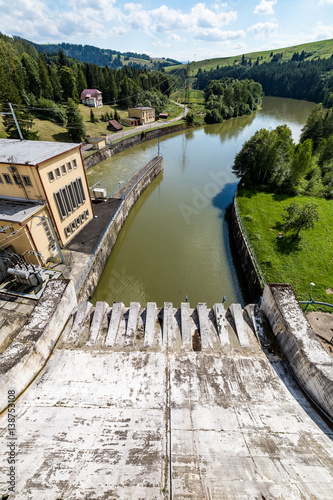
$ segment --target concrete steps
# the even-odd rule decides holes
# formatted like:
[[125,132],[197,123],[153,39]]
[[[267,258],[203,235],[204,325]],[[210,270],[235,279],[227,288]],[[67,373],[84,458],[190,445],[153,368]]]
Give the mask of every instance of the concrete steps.
[[147,307],[143,307],[137,302],[132,302],[128,308],[122,302],[114,303],[112,307],[104,302],[97,302],[94,308],[90,302],[82,301],[74,312],[72,320],[59,345],[62,348],[106,349],[122,351],[133,350],[168,351],[172,352],[189,351],[201,351],[212,352],[231,349],[239,349],[251,351],[259,349],[257,328],[259,309],[254,306],[243,311],[241,304],[232,304],[227,311],[222,303],[215,304],[210,310],[205,303],[199,303],[195,308],[191,308],[189,303],[181,303],[180,308],[174,308],[172,303],[166,301],[161,309],[153,302],[148,302]]

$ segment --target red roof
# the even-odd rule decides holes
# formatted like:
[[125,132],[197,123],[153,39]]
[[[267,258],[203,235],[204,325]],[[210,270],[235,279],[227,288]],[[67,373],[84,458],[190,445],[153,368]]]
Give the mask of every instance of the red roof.
[[86,99],[86,97],[93,97],[97,98],[101,96],[102,94],[99,90],[95,89],[86,89],[82,91],[80,98],[82,100]]
[[123,128],[123,127],[118,121],[113,119],[114,120],[109,120],[109,123],[108,128],[111,127],[115,129],[116,130],[122,130]]

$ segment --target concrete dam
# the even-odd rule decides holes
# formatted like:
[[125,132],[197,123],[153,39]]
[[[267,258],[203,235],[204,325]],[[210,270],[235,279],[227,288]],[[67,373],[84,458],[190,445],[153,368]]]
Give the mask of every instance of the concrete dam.
[[[34,499],[185,499],[329,499],[333,484],[333,433],[329,422],[305,394],[293,375],[290,368],[301,378],[305,373],[327,415],[332,403],[332,358],[321,351],[290,287],[272,286],[265,289],[261,307],[233,304],[226,311],[223,304],[215,304],[211,310],[204,303],[192,308],[188,302],[177,308],[166,302],[162,308],[151,302],[144,308],[135,302],[126,307],[121,303],[107,304],[99,301],[94,308],[87,300],[75,305],[72,282],[58,280],[49,282],[41,300],[16,338],[0,358],[2,410],[10,390],[22,395],[16,403],[16,475],[15,494],[8,489],[8,464],[1,460],[1,498]],[[8,414],[4,410],[0,422],[2,457],[7,457],[5,446],[8,441]],[[288,330],[288,347],[294,358],[290,360],[274,340]],[[304,336],[304,345],[297,349],[290,344],[300,330]],[[47,303],[49,310],[48,318],[40,317]],[[290,308],[282,308],[283,300],[287,300]],[[303,361],[297,367],[297,355]],[[308,352],[309,343],[315,347]],[[36,331],[37,318],[40,329]]]
[[38,302],[0,297],[0,499],[37,500],[177,499],[216,500],[329,499],[333,489],[333,359],[319,343],[289,284],[266,285],[260,306],[252,304],[246,306],[217,304],[210,308],[203,302],[196,305],[149,302],[144,308],[137,301],[129,304],[97,302],[95,307],[89,301],[124,221],[141,193],[162,168],[162,159],[158,157],[137,174],[136,179],[123,187],[121,197],[101,234],[89,234],[98,242],[91,253],[83,253],[81,241],[74,242],[75,267],[68,279],[49,280]]

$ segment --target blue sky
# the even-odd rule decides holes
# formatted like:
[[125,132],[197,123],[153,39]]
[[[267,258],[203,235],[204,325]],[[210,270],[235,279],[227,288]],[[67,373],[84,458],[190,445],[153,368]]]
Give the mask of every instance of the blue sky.
[[240,54],[257,50],[274,49],[333,37],[333,0],[216,0],[203,2],[171,0],[132,2],[116,0],[16,0],[12,3],[7,0],[0,0],[0,31],[8,35],[17,35],[39,43],[56,43],[64,42],[94,45],[103,48],[144,53],[154,57],[168,57],[183,61],[189,61]]

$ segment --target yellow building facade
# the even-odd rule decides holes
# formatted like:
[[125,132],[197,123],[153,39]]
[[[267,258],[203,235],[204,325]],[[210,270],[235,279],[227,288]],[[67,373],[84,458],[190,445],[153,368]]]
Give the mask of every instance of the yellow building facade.
[[155,109],[150,107],[137,107],[133,108],[128,108],[128,114],[129,118],[137,118],[140,120],[140,124],[144,124],[151,123],[155,121]]
[[59,246],[63,247],[93,218],[93,210],[81,152],[81,144],[56,143],[37,141],[25,141],[5,139],[0,139],[0,250],[4,250],[7,246],[11,246],[18,255],[30,255],[29,262],[43,264],[51,257],[57,255]]

